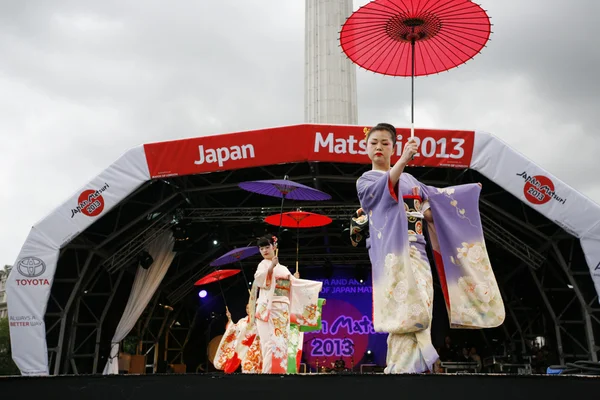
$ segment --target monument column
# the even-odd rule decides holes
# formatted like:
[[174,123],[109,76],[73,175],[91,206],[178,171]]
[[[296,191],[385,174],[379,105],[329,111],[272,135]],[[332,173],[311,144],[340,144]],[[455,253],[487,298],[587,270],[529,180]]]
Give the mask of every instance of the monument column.
[[358,125],[356,85],[356,67],[345,55],[339,46],[339,32],[348,17],[353,13],[353,0],[306,0],[305,25],[305,123]]

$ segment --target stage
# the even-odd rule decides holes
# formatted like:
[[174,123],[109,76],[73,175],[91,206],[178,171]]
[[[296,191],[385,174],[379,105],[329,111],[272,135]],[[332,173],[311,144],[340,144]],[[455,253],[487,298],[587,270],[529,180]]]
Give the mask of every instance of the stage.
[[3,398],[34,398],[47,400],[58,399],[112,399],[144,400],[159,399],[224,399],[228,397],[259,399],[307,398],[339,400],[344,399],[365,399],[374,400],[391,396],[398,398],[440,400],[478,398],[506,400],[557,399],[564,400],[574,396],[600,392],[600,377],[572,376],[457,374],[420,375],[350,374],[346,375],[328,374],[314,374],[286,376],[271,375],[171,374],[167,375],[114,375],[110,376],[94,375],[71,375],[44,377],[12,377],[0,378],[0,393]]

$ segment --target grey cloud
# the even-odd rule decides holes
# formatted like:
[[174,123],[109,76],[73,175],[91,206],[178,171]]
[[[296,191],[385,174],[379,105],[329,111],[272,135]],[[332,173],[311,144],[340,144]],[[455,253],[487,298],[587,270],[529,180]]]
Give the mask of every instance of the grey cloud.
[[[0,191],[0,221],[4,229],[0,233],[0,257],[6,264],[14,261],[30,226],[122,154],[129,147],[149,142],[301,123],[303,119],[304,1],[178,1],[166,6],[164,1],[124,2],[115,0],[46,2],[38,1],[0,3],[0,90],[1,182],[6,190]],[[596,1],[571,1],[566,11],[564,2],[546,0],[502,1],[481,0],[496,24],[489,47],[466,65],[442,74],[416,80],[417,126],[459,129],[479,129],[492,132],[579,190],[600,202],[600,185],[594,174],[594,158],[600,149],[595,134],[598,124],[597,73],[600,60],[593,20],[600,10]],[[408,127],[409,79],[384,77],[358,70],[359,123],[366,125],[385,120]],[[354,2],[356,8],[367,1]]]

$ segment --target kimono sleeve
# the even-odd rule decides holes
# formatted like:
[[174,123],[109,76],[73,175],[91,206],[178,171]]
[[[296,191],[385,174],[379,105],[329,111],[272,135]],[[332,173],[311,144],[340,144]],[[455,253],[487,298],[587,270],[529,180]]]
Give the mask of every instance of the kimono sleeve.
[[296,278],[292,276],[290,277],[291,283],[290,322],[302,326],[315,327],[318,323],[318,296],[322,288],[323,282]]
[[424,184],[420,182],[419,181],[420,194],[422,201],[421,210],[420,210],[423,214],[427,210],[431,208],[431,205],[429,199],[429,193],[434,190],[436,190],[436,188]]
[[226,332],[224,333],[213,360],[213,364],[217,370],[223,370],[226,363],[234,356],[235,350],[235,345],[238,338],[240,334],[240,328],[239,324],[234,323],[230,323],[227,327]]
[[357,192],[361,205],[364,210],[373,208],[373,206],[381,202],[397,203],[396,196],[390,183],[390,179],[389,172],[384,173],[372,172],[367,172],[360,177],[357,181]]
[[272,262],[268,260],[264,260],[259,263],[257,270],[254,275],[254,281],[257,287],[261,289],[269,289],[271,284],[272,279],[273,271],[269,272],[269,268],[271,263]]
[[317,324],[314,326],[300,326],[300,332],[304,332],[319,331],[322,329],[322,308],[326,300],[324,298],[320,298],[318,299],[317,318]]

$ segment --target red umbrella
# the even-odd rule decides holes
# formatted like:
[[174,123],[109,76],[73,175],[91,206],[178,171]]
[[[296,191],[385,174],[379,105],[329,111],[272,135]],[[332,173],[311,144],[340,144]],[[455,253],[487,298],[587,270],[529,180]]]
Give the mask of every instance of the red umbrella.
[[272,225],[277,226],[281,224],[281,226],[289,228],[308,228],[325,226],[331,223],[332,219],[324,215],[308,212],[297,210],[299,211],[295,211],[272,215],[265,218],[265,222]]
[[217,270],[210,273],[197,281],[194,285],[199,286],[208,284],[220,281],[227,278],[237,274],[241,272],[241,270],[235,269],[225,269],[223,270]]
[[241,272],[241,270],[233,269],[225,269],[223,270],[216,270],[210,273],[197,281],[194,285],[199,286],[217,282],[219,283],[219,287],[225,303],[226,311],[228,308],[224,292],[220,282],[222,280],[237,274]]
[[282,213],[273,215],[266,217],[264,221],[269,224],[276,226],[281,226],[289,228],[297,228],[298,232],[297,231],[296,273],[298,270],[299,244],[299,228],[309,228],[325,226],[331,223],[332,219],[324,215],[297,210],[297,211]]
[[414,136],[414,77],[433,74],[448,70],[466,62],[478,54],[488,41],[491,33],[491,26],[488,15],[480,6],[469,0],[375,0],[360,8],[347,19],[340,33],[340,43],[343,50],[352,61],[361,67],[379,74],[395,76],[411,76],[411,137]]

